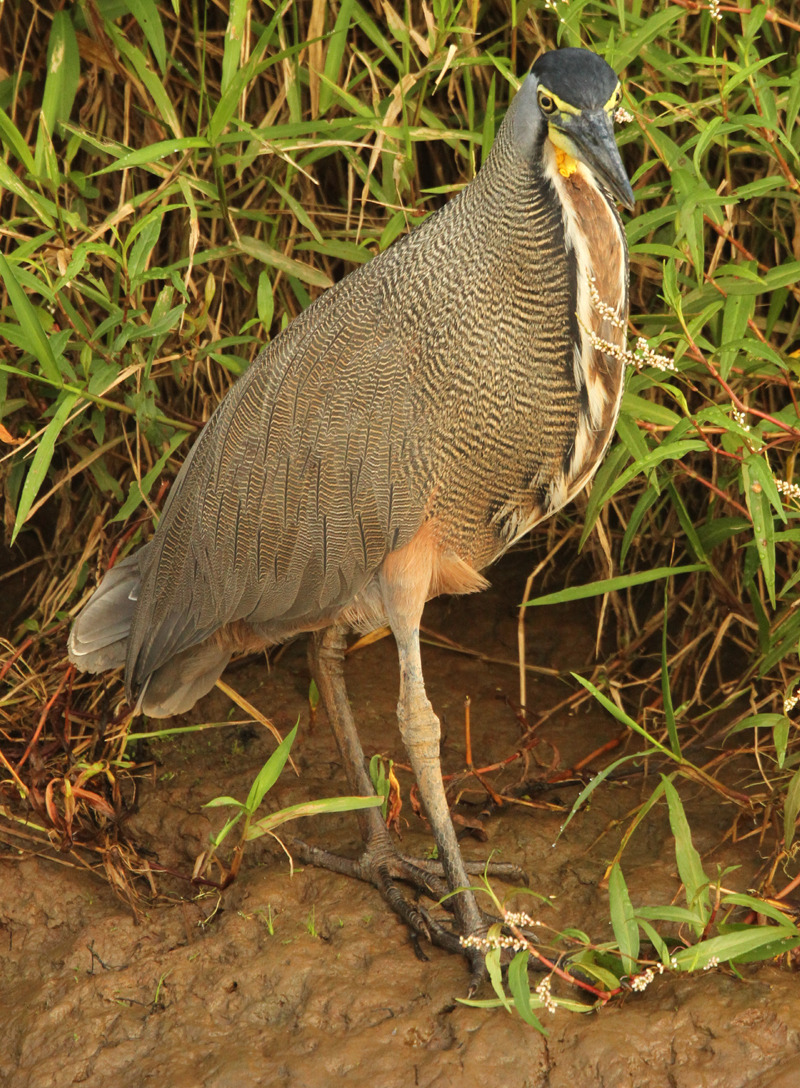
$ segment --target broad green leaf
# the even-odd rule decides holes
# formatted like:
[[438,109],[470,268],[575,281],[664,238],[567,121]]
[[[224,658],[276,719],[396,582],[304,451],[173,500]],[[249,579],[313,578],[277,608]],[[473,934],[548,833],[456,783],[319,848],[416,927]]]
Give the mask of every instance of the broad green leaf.
[[653,920],[670,922],[682,925],[688,924],[695,928],[703,925],[703,920],[699,912],[672,905],[661,905],[663,906],[641,907],[636,911],[636,917]]
[[[507,1011],[511,1012],[511,1006],[504,989],[500,964],[500,949],[494,946],[486,953],[485,962],[492,986],[498,998],[503,1004]],[[492,925],[489,930],[489,936],[499,936],[501,927],[497,925]]]
[[594,953],[582,954],[571,958],[570,965],[578,965],[581,973],[586,973],[609,992],[617,991],[620,986],[620,979],[612,972],[606,968],[594,962]]
[[737,534],[751,530],[751,522],[743,517],[718,517],[697,528],[696,533],[705,552],[707,553]]
[[733,960],[740,956],[771,945],[776,941],[785,938],[795,939],[790,931],[774,926],[752,926],[743,931],[718,936],[673,953],[678,968],[683,971],[694,971],[707,967],[712,959],[722,962]]
[[245,813],[247,809],[243,803],[232,797],[228,796],[219,796],[204,804],[203,807],[232,807],[241,809]]
[[259,275],[257,294],[257,312],[265,330],[268,332],[272,324],[274,312],[274,299],[270,277],[267,271],[262,271]]
[[662,426],[675,427],[680,421],[680,416],[672,410],[656,401],[648,400],[627,390],[623,395],[621,406],[621,412],[628,414],[634,419],[640,420]]
[[771,918],[779,923],[782,927],[791,929],[795,935],[800,936],[800,931],[789,915],[781,911],[776,907],[762,899],[747,894],[731,893],[721,899],[721,906],[737,905],[745,907],[757,913]]
[[759,455],[751,455],[742,463],[742,472],[747,506],[753,521],[753,534],[765,582],[773,608],[776,607],[775,588],[775,554],[774,523],[771,503],[763,482],[763,474],[757,469],[765,463]]
[[791,724],[790,720],[785,716],[781,716],[779,721],[775,723],[773,730],[773,743],[775,748],[778,767],[782,770],[785,762]]
[[751,728],[773,728],[782,720],[788,721],[784,714],[768,713],[764,713],[747,717],[730,730],[729,735]]
[[609,900],[611,923],[620,951],[625,972],[629,975],[636,973],[639,950],[639,931],[625,880],[620,865],[616,862],[612,867],[609,879]]
[[[678,793],[673,784],[666,776],[662,776],[669,810],[670,825],[675,839],[675,853],[679,874],[686,891],[687,904],[698,909],[703,919],[707,919],[710,915],[708,879],[703,869],[700,856],[693,844],[691,833],[684,809]],[[702,932],[702,927],[699,923],[694,926],[697,933]]]
[[[759,944],[753,950],[737,955],[733,962],[739,964],[770,961],[787,954],[800,946],[800,937],[779,937],[773,941],[767,941],[763,944]],[[782,932],[773,927],[773,932],[777,933]]]
[[747,467],[751,477],[759,481],[765,494],[768,498],[776,514],[786,523],[787,515],[771,469],[765,456],[758,454],[751,454],[746,461]]
[[547,1034],[542,1024],[532,1011],[531,1004],[531,995],[527,964],[529,957],[528,949],[523,949],[515,955],[508,967],[508,984],[516,1010],[524,1022],[534,1027],[543,1034]]
[[668,947],[655,928],[648,921],[641,917],[639,912],[636,916],[639,925],[648,939],[654,947],[664,966],[669,967],[670,956]]
[[[44,169],[46,152],[58,123],[69,118],[77,91],[80,75],[80,62],[76,35],[70,15],[66,9],[54,13],[48,39],[47,68],[34,161],[37,174],[41,176]],[[55,175],[49,174],[54,182],[58,181],[57,170]]]
[[272,787],[280,775],[287,760],[298,729],[298,723],[282,741],[264,765],[257,776],[252,785],[245,803],[245,807],[250,814],[254,813],[260,805],[265,795]]

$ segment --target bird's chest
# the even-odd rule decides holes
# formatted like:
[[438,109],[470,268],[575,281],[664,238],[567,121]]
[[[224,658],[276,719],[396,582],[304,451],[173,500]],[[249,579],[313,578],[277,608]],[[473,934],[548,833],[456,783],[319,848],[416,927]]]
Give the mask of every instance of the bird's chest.
[[[536,272],[509,286],[505,312],[512,311],[518,327],[507,337],[514,345],[501,372],[489,367],[483,383],[496,387],[481,390],[475,400],[486,405],[482,418],[483,440],[474,444],[479,456],[465,469],[481,482],[483,525],[476,527],[473,549],[480,565],[491,561],[528,530],[571,500],[594,475],[612,438],[621,399],[624,377],[625,324],[628,311],[628,266],[624,232],[615,211],[595,184],[577,173],[558,187],[560,223],[535,239],[538,249],[532,261],[521,263]],[[499,321],[493,340],[501,348],[505,332]]]

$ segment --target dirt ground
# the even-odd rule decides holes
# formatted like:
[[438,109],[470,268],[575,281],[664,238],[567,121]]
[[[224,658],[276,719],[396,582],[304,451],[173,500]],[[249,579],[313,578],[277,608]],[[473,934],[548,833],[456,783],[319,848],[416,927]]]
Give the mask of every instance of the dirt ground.
[[[773,965],[744,969],[744,981],[720,970],[659,979],[643,994],[632,994],[599,1013],[546,1015],[547,1040],[506,1012],[460,1006],[469,981],[465,963],[429,947],[425,963],[416,957],[405,930],[370,887],[315,869],[291,870],[278,844],[261,840],[246,855],[241,876],[226,892],[195,895],[189,885],[163,878],[164,897],[136,922],[106,884],[90,873],[0,848],[0,1084],[5,1088],[62,1088],[74,1084],[121,1088],[271,1088],[479,1086],[507,1088],[800,1088],[800,977]],[[488,842],[463,839],[464,856],[484,859],[488,852],[524,867],[551,907],[527,908],[551,925],[583,928],[596,940],[607,939],[607,895],[599,884],[625,825],[619,823],[654,786],[653,777],[604,786],[555,843],[566,811],[505,808],[485,819]],[[261,726],[218,729],[149,745],[157,764],[130,829],[156,862],[187,874],[223,815],[202,805],[221,793],[244,798],[256,771],[275,747]],[[471,696],[474,756],[480,766],[513,753],[521,735],[516,716],[500,696],[518,697],[516,670],[427,646],[423,658],[430,697],[444,722],[444,771],[458,771],[464,764],[463,698]],[[284,732],[302,716],[295,754],[300,776],[287,769],[266,802],[272,808],[348,791],[324,712],[309,732],[305,646],[292,644],[272,673],[253,663],[225,677]],[[477,597],[431,603],[425,624],[492,657],[516,658],[516,611],[531,560],[516,554],[493,569],[493,589]],[[351,655],[347,681],[366,751],[405,760],[396,727],[397,663],[393,642],[389,638]],[[622,861],[634,905],[671,902],[679,886],[666,811],[656,808],[634,838]],[[708,865],[740,865],[726,883],[744,892],[762,862],[752,838],[736,846],[723,839],[735,813],[686,782],[680,787],[698,847]],[[593,608],[532,610],[527,649],[531,663],[562,669],[584,665],[593,653]],[[547,720],[540,735],[557,746],[562,766],[571,765],[619,733],[618,724],[591,706]],[[294,833],[352,855],[359,849],[355,817],[347,814],[299,822]],[[410,775],[399,772],[404,798],[403,851],[425,855],[432,842],[408,803]],[[215,690],[180,724],[228,718],[231,702]],[[566,680],[541,679],[531,682],[536,707],[546,710],[570,692]],[[567,786],[545,798],[570,807],[577,787]],[[509,788],[520,775],[514,763],[494,784]]]

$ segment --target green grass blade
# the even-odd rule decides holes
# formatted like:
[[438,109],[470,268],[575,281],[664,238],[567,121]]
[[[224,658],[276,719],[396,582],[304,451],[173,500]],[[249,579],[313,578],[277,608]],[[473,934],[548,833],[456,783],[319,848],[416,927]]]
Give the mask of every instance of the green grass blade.
[[664,709],[670,744],[676,757],[681,758],[681,749],[677,729],[671,692],[670,680],[668,666],[668,627],[669,609],[668,588],[665,583],[664,594],[664,618],[662,636],[661,665],[662,693]]
[[166,71],[166,43],[162,23],[154,0],[126,0],[127,5],[143,32],[162,72]]
[[590,598],[667,578],[680,574],[686,574],[709,570],[707,564],[700,563],[676,567],[665,567],[602,580],[579,586],[572,587],[523,602],[524,607],[558,604]]
[[332,286],[332,281],[325,273],[306,264],[288,257],[268,244],[250,236],[241,235],[239,239],[239,247],[241,251],[254,258],[310,285],[325,288]]
[[28,471],[17,508],[15,522],[11,540],[12,546],[25,522],[31,507],[42,485],[51,462],[57,440],[63,428],[68,415],[78,399],[77,395],[70,393],[63,393],[54,416],[46,428],[37,448]]
[[[566,820],[559,830],[556,841],[566,829],[571,820],[598,786],[614,771],[619,767],[634,760],[641,760],[658,752],[657,747],[651,750],[624,756],[610,764],[597,774],[593,776],[577,797]],[[625,724],[632,725],[631,719],[625,717]]]
[[239,66],[241,53],[245,21],[248,7],[247,0],[231,0],[228,25],[225,35],[220,92],[224,95]]
[[793,844],[798,816],[800,812],[800,770],[797,770],[792,778],[787,791],[784,806],[784,848],[788,852]]
[[324,116],[332,104],[333,98],[332,86],[338,86],[339,78],[347,40],[347,32],[352,18],[353,0],[342,0],[330,38],[324,66],[324,78],[320,84],[320,116]]
[[36,172],[34,160],[29,151],[27,144],[18,130],[6,113],[0,108],[0,138],[9,150],[18,158],[29,174],[34,175]]
[[[136,150],[124,153],[113,163],[95,172],[90,176],[97,177],[120,170],[125,170],[144,165],[151,165],[158,162],[168,155],[192,149],[207,150],[211,145],[204,137],[184,137],[179,139],[172,139],[158,142]],[[107,149],[113,154],[118,149]]]
[[289,756],[291,748],[297,733],[298,723],[282,741],[264,765],[251,786],[245,805],[248,812],[252,815],[260,805],[265,795],[278,779]]
[[337,813],[379,807],[382,798],[375,796],[362,797],[358,796],[343,796],[300,803],[275,812],[251,824],[246,835],[247,842],[260,837],[285,823],[295,819],[330,813]]
[[33,306],[17,280],[13,269],[4,256],[0,253],[0,272],[11,302],[17,315],[25,325],[28,333],[36,348],[36,355],[44,375],[54,384],[63,385],[63,379],[48,339]]
[[123,506],[111,521],[113,523],[126,521],[134,512],[149,494],[153,485],[161,474],[168,459],[187,438],[187,431],[178,431],[170,440],[167,448],[146,475],[142,478],[141,485],[135,480],[131,483],[128,496]]

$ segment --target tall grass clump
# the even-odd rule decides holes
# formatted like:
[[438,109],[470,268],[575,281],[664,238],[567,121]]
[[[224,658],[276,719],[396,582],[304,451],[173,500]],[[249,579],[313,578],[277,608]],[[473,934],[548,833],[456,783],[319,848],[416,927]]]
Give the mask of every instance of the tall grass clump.
[[[118,682],[77,676],[64,663],[65,629],[111,561],[146,540],[192,438],[262,345],[332,283],[388,246],[474,177],[521,78],[541,49],[584,44],[624,75],[625,97],[619,141],[639,202],[627,222],[632,274],[629,373],[617,436],[581,512],[566,511],[536,539],[543,556],[554,534],[572,533],[572,552],[599,583],[560,590],[546,600],[596,594],[601,663],[575,686],[573,699],[598,698],[661,763],[665,777],[648,804],[664,799],[675,814],[674,783],[687,776],[760,823],[764,893],[782,894],[796,883],[800,748],[795,712],[800,674],[798,410],[800,238],[798,20],[779,6],[667,0],[435,0],[397,4],[364,0],[263,0],[204,6],[195,0],[79,0],[59,6],[5,0],[0,11],[0,470],[4,496],[6,617],[0,676],[0,744],[7,795],[27,798],[45,829],[64,840],[81,803],[114,841],[108,814],[119,810],[125,721]],[[639,946],[615,869],[619,961],[631,969]],[[712,908],[698,886],[694,938],[709,938]],[[690,854],[681,879],[700,880]],[[701,741],[718,749],[698,767]]]

